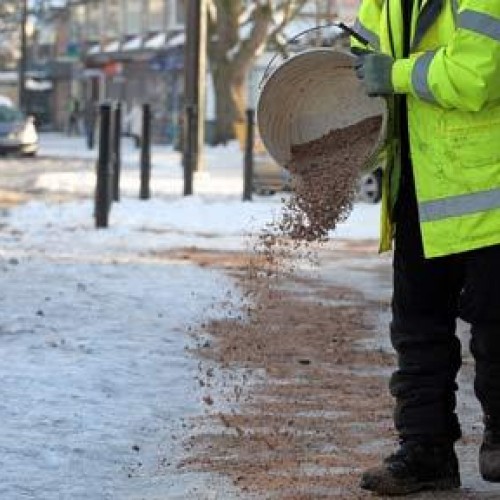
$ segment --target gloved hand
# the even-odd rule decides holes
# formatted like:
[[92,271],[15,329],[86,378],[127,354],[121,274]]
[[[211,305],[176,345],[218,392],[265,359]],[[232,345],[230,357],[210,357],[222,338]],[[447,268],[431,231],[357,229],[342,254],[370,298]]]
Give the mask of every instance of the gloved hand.
[[394,62],[391,56],[384,54],[374,52],[358,56],[354,66],[358,77],[362,83],[368,96],[379,96],[392,94],[394,91],[392,84],[392,67]]

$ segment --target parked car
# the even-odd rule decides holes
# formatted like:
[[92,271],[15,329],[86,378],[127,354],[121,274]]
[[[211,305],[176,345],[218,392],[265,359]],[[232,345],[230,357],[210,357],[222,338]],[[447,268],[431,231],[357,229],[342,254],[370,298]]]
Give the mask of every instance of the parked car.
[[261,154],[255,155],[254,159],[253,182],[253,191],[258,195],[272,195],[280,191],[289,191],[292,187],[292,177],[289,171],[280,166],[265,153]]
[[361,176],[359,183],[358,195],[361,200],[370,203],[377,203],[381,200],[382,194],[382,176],[383,172],[381,167],[378,167],[370,173]]
[[[267,155],[260,154],[255,156],[253,178],[253,189],[256,194],[261,195],[271,195],[281,191],[289,191],[292,187],[292,177],[288,170],[280,166]],[[381,200],[382,186],[382,169],[378,168],[373,171],[360,177],[358,187],[358,198],[362,201],[369,203],[377,203]]]
[[36,155],[38,148],[38,136],[35,125],[33,116],[26,116],[19,110],[13,106],[0,104],[0,154],[15,153],[32,156]]
[[2,105],[12,107],[14,106],[13,102],[9,97],[2,95],[0,95],[0,105]]
[[[281,191],[290,191],[292,188],[292,176],[289,171],[276,163],[271,157],[267,151],[262,141],[258,130],[255,131],[254,154],[253,191],[258,195],[271,195]],[[368,174],[360,176],[358,187],[358,199],[365,202],[372,203],[378,203],[382,195],[382,168],[378,167]],[[235,132],[240,145],[241,150],[244,152],[246,136],[245,138],[246,128],[245,124],[235,124]]]

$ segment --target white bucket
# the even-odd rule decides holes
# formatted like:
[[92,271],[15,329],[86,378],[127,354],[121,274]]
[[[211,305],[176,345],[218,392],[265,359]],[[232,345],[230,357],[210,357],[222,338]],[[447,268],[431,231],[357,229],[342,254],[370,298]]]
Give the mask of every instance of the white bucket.
[[365,172],[376,166],[372,162],[381,149],[385,140],[387,124],[387,107],[385,99],[378,97],[368,97],[356,76],[353,66],[355,58],[350,52],[336,48],[313,48],[300,53],[286,60],[272,72],[265,82],[260,93],[257,109],[257,121],[261,139],[272,158],[285,168],[291,159],[291,146],[318,139],[333,130],[350,126],[374,116],[382,116],[380,132],[373,146],[373,151],[361,171]]

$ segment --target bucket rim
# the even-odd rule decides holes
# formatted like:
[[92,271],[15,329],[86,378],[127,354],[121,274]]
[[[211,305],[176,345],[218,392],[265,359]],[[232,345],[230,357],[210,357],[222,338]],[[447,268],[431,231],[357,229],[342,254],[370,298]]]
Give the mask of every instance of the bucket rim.
[[[269,80],[275,75],[277,70],[297,59],[302,57],[311,55],[312,53],[337,54],[342,54],[347,56],[353,60],[357,58],[348,49],[336,47],[309,47],[301,51],[290,56],[284,58],[282,62],[278,64],[275,68],[271,70],[271,66],[269,67],[269,71],[266,70],[258,86],[259,91],[262,92],[262,91]],[[268,64],[272,64],[273,60]]]
[[[265,79],[262,80],[256,110],[256,120],[259,131],[266,129],[262,125],[261,118],[267,113],[262,111],[265,99],[261,99],[266,92],[266,87],[271,84],[274,79],[278,77],[279,70],[291,64],[295,64],[297,60],[314,55],[339,56],[345,57],[346,61],[354,62],[357,56],[353,54],[347,49],[343,47],[310,47],[299,52],[285,59],[270,72]],[[380,155],[383,151],[387,143],[387,136],[389,117],[389,109],[387,100],[379,96],[374,98],[379,100],[381,104],[380,114],[382,121],[377,140],[374,146],[373,150],[362,169],[363,172],[368,172],[372,170],[377,166]],[[273,144],[268,144],[268,138],[260,132],[261,139],[266,149],[275,162],[283,167],[287,167],[286,162],[277,155]]]

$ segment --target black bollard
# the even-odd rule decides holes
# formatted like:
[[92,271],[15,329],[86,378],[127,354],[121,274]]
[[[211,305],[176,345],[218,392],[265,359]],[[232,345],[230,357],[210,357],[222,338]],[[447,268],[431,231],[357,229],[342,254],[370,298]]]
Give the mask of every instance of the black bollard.
[[150,155],[151,133],[151,119],[150,104],[144,104],[143,107],[142,133],[141,150],[141,172],[140,195],[140,199],[150,199],[150,184],[151,166]]
[[113,201],[120,201],[120,185],[121,163],[121,132],[122,128],[121,111],[121,106],[118,102],[114,110],[113,144]]
[[111,167],[110,163],[111,157],[111,104],[102,104],[100,107],[100,130],[99,151],[97,163],[95,199],[95,208],[94,212],[95,220],[95,224],[97,228],[104,228],[108,227],[108,219],[111,202]]
[[184,178],[184,194],[185,196],[193,194],[193,162],[194,158],[193,151],[193,127],[195,123],[194,106],[187,106],[185,111],[186,115],[184,122],[184,152],[183,156]]
[[254,156],[254,121],[255,111],[252,109],[247,109],[246,114],[247,121],[245,150],[244,163],[243,201],[251,201],[252,199]]

